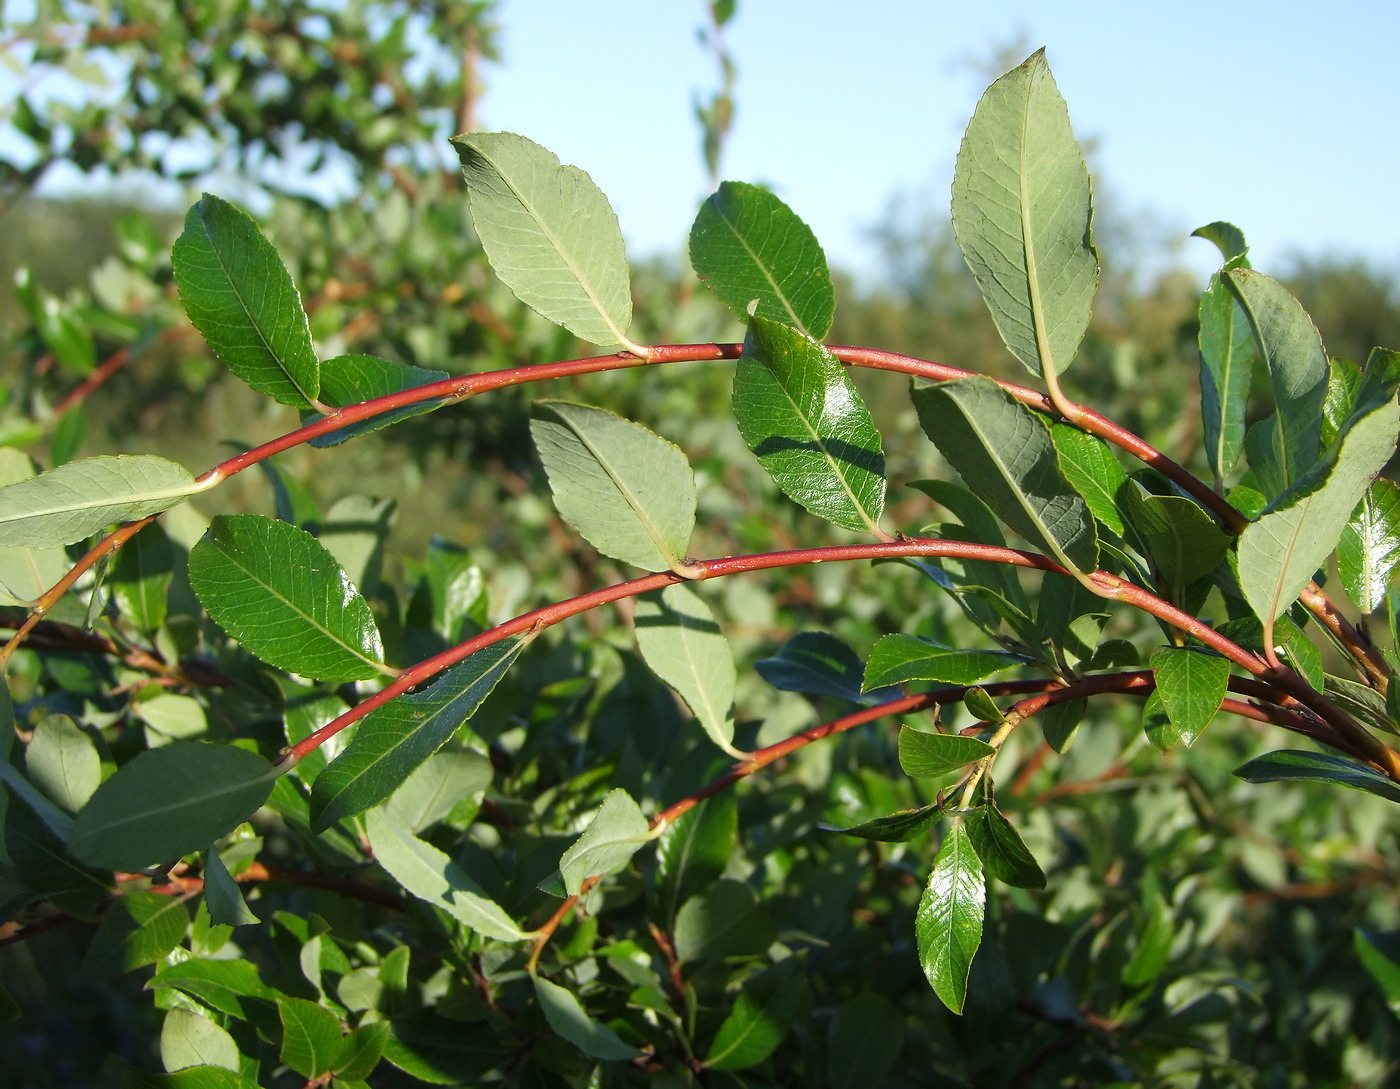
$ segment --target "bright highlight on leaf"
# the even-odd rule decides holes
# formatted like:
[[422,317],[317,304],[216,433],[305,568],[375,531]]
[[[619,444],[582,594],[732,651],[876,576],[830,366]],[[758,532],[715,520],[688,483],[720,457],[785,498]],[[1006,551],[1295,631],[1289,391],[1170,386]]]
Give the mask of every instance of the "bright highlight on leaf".
[[1163,647],[1152,652],[1151,663],[1157,685],[1156,692],[1171,723],[1177,740],[1189,747],[1212,721],[1226,696],[1230,663],[1222,657],[1186,647]]
[[920,959],[925,975],[938,997],[953,1013],[961,1013],[966,999],[968,977],[973,958],[981,941],[986,892],[982,866],[968,833],[962,826],[954,826],[945,837],[918,909],[915,926]]

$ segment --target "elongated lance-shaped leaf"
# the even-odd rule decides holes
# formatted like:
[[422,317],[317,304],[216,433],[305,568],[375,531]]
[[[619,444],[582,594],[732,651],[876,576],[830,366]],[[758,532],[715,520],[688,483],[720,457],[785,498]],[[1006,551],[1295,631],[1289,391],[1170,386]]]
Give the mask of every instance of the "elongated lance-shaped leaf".
[[1203,423],[1208,464],[1217,479],[1223,478],[1235,467],[1243,447],[1245,435],[1245,413],[1255,355],[1254,333],[1247,314],[1234,294],[1217,273],[1212,275],[1200,301],[1198,343]]
[[1000,670],[1027,661],[1024,657],[1007,652],[987,650],[966,650],[948,647],[934,640],[905,633],[894,633],[881,638],[873,647],[866,667],[863,686],[866,690],[917,680],[927,680],[960,685],[972,684]]
[[706,1067],[720,1071],[743,1070],[756,1065],[770,1056],[787,1034],[801,1006],[804,988],[801,958],[791,957],[746,980],[735,1000],[733,1008],[718,1029],[705,1058]]
[[203,488],[184,467],[157,456],[101,456],[71,463],[0,489],[0,546],[54,547],[77,542],[115,523],[135,520],[166,510]]
[[646,662],[657,675],[680,694],[712,741],[725,751],[733,753],[733,704],[737,675],[730,646],[708,606],[695,592],[681,583],[636,600],[635,625],[638,646]]
[[1255,758],[1236,769],[1232,774],[1251,783],[1311,781],[1340,785],[1374,794],[1400,803],[1400,786],[1373,768],[1336,755],[1296,750],[1278,750]]
[[1323,405],[1327,394],[1329,370],[1321,338],[1302,306],[1277,281],[1245,267],[1226,271],[1223,276],[1247,313],[1268,373],[1276,407],[1275,414],[1257,426],[1258,437],[1246,436],[1250,464],[1271,500],[1296,483],[1319,460]]
[[992,746],[976,738],[952,734],[928,733],[905,726],[900,729],[898,746],[900,765],[907,774],[915,778],[936,778],[961,768],[974,761],[994,755],[996,751]]
[[652,571],[682,567],[695,520],[696,498],[693,472],[682,450],[644,427],[601,409],[559,401],[542,401],[532,408],[531,432],[543,462],[559,513],[601,553]]
[[1241,535],[1238,550],[1239,581],[1246,598],[1269,632],[1276,617],[1291,605],[1338,543],[1347,522],[1371,482],[1393,455],[1400,426],[1400,413],[1393,398],[1400,383],[1400,354],[1374,352],[1353,414],[1326,459]]
[[1224,658],[1191,648],[1181,647],[1162,647],[1152,652],[1151,663],[1157,687],[1156,692],[1173,727],[1176,739],[1189,747],[1200,735],[1218,712],[1226,695],[1230,663]]
[[563,987],[536,976],[533,980],[540,1005],[552,1029],[588,1055],[599,1059],[615,1061],[642,1057],[643,1053],[627,1044],[609,1027],[591,1018],[576,997]]
[[1098,256],[1091,242],[1092,199],[1089,175],[1071,128],[1067,109],[1041,50],[991,85],[979,102],[960,147],[953,184],[952,215],[956,238],[1002,337],[1012,353],[1034,374],[1060,373],[1071,363],[1087,328],[1098,279]]
[[631,320],[630,276],[618,221],[605,196],[582,169],[561,164],[553,153],[526,138],[510,133],[472,133],[453,138],[466,180],[472,221],[496,275],[528,306],[592,344],[633,346],[626,336]]
[[1126,475],[1108,445],[1101,439],[1070,425],[1056,423],[1051,428],[1052,438],[1064,477],[1084,499],[1092,515],[1114,533],[1122,534],[1125,528],[1114,498],[1126,479]]
[[320,391],[319,365],[299,293],[273,246],[261,233],[252,218],[233,205],[207,193],[190,210],[171,256],[175,281],[190,320],[229,369],[255,389],[295,408],[313,408]]
[[649,825],[637,804],[625,790],[615,789],[608,794],[599,810],[581,836],[565,852],[560,861],[560,872],[568,895],[577,895],[584,880],[591,876],[611,874],[623,868],[649,837]]
[[1070,570],[1089,573],[1098,566],[1098,544],[1094,522],[1083,499],[1065,480],[1046,421],[1008,395],[989,379],[980,376],[914,389],[912,396],[924,431],[962,477],[965,484],[1020,536]]
[[952,828],[944,839],[916,915],[916,935],[921,965],[928,980],[940,1000],[955,1013],[961,1013],[965,1001],[970,967],[982,937],[986,890],[982,865],[966,830],[960,825]]
[[815,340],[821,340],[830,329],[835,307],[834,289],[822,248],[808,226],[771,191],[743,182],[725,182],[702,204],[691,231],[689,245],[692,266],[737,318],[747,320],[750,304],[756,302],[756,314],[791,326]]
[[[324,361],[321,366],[321,399],[329,407],[340,408],[447,379],[448,372],[421,368],[362,354],[348,354]],[[398,408],[375,417],[355,423],[309,440],[312,446],[325,447],[336,445],[353,437],[382,429],[407,418],[434,410],[442,404],[442,399],[433,399]]]
[[344,817],[355,815],[384,801],[475,712],[517,658],[525,642],[517,636],[481,649],[450,669],[428,688],[393,700],[369,713],[359,724],[351,744],[317,776],[312,788],[310,805],[314,830],[319,834]]
[[755,315],[750,318],[749,335],[735,375],[733,396],[736,419],[747,444],[782,490],[803,507],[843,528],[878,534],[886,487],[884,458],[879,434],[868,411],[845,370],[831,353],[807,336],[780,323]]
[[1395,569],[1400,565],[1400,488],[1388,480],[1376,479],[1357,505],[1343,532],[1337,550],[1338,570],[1345,592],[1361,613],[1371,613],[1381,606]]
[[326,548],[306,531],[276,519],[251,514],[216,517],[205,537],[192,549],[189,559],[189,581],[210,616],[262,660],[303,676],[338,682],[371,678],[382,672],[382,645],[370,607]]
[[964,825],[978,857],[985,868],[986,876],[1020,888],[1043,888],[1046,883],[1046,876],[1017,831],[993,804],[966,814]]

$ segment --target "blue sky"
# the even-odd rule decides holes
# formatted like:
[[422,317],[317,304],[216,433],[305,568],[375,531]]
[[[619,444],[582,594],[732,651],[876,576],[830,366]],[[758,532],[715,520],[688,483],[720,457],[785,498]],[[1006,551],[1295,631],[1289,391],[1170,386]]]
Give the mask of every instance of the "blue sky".
[[[1362,255],[1383,268],[1400,271],[1400,126],[1392,55],[1400,37],[1400,3],[1188,2],[1153,4],[983,0],[958,4],[904,0],[743,0],[725,35],[739,68],[736,122],[723,169],[724,176],[770,184],[814,227],[834,264],[877,274],[869,230],[899,194],[944,216],[960,135],[989,76],[981,69],[997,49],[1021,41],[1028,51],[1043,45],[1101,191],[1106,190],[1122,212],[1160,232],[1161,260],[1174,238],[1179,258],[1200,271],[1213,266],[1214,247],[1185,237],[1196,225],[1227,218],[1246,230],[1256,266],[1268,272],[1296,253]],[[505,0],[500,9],[504,63],[486,68],[481,125],[523,133],[588,171],[613,201],[633,254],[679,250],[706,184],[691,107],[695,95],[716,85],[715,64],[695,40],[703,11],[701,0]]]

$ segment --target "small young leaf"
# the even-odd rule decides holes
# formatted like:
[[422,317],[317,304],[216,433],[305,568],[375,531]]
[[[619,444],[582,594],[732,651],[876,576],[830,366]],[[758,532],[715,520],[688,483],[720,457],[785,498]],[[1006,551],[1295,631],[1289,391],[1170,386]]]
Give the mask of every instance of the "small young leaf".
[[988,722],[996,724],[1004,721],[1004,716],[1000,709],[983,688],[979,687],[972,687],[964,696],[963,703],[968,712],[980,721]]
[[234,1071],[239,1070],[239,1051],[236,1043],[227,1031],[205,1016],[179,1008],[167,1011],[162,1027],[160,1041],[161,1058],[166,1070],[173,1072],[195,1066],[207,1065]]
[[343,1036],[339,1019],[329,1010],[309,1000],[292,997],[278,999],[278,1010],[283,1028],[283,1036],[280,1053],[281,1061],[304,1078],[316,1078],[330,1070],[343,1045]]
[[827,632],[799,632],[788,640],[773,657],[758,660],[754,664],[757,671],[770,685],[781,690],[829,696],[854,702],[871,702],[861,689],[865,665],[849,646]]
[[[448,379],[448,372],[416,367],[367,355],[352,354],[334,357],[321,363],[321,401],[333,408],[340,408],[391,395]],[[443,403],[439,397],[389,410],[372,418],[348,425],[310,440],[310,446],[323,448],[340,444],[354,437],[380,430],[408,418],[432,411]]]
[[229,834],[265,802],[274,783],[269,762],[261,756],[236,747],[200,742],[178,742],[142,753],[103,783],[77,816],[68,844],[75,857],[93,866],[126,871],[177,859]]
[[1230,663],[1224,658],[1191,648],[1163,647],[1152,652],[1151,663],[1157,686],[1156,691],[1180,741],[1188,747],[1196,740],[1216,715],[1226,695]]
[[953,826],[945,838],[919,905],[916,918],[916,935],[920,959],[925,975],[938,997],[952,1012],[961,1014],[966,997],[968,976],[973,958],[981,941],[985,903],[985,885],[982,866],[967,831],[961,826]]
[[1042,731],[1047,744],[1057,753],[1064,753],[1070,748],[1087,708],[1087,702],[1083,697],[1049,704],[1040,715]]
[[983,864],[987,876],[1018,888],[1044,888],[1046,883],[1046,876],[1013,826],[995,806],[989,805],[966,815],[964,824],[976,854]]
[[563,987],[536,976],[533,981],[538,999],[548,1021],[557,1033],[577,1046],[586,1054],[599,1059],[615,1061],[642,1057],[641,1052],[622,1041],[612,1029],[590,1018],[576,997]]
[[320,391],[319,367],[299,293],[277,253],[249,215],[225,201],[206,193],[190,210],[171,256],[175,280],[190,320],[229,369],[255,389],[295,408],[311,408]]
[[1400,561],[1400,487],[1385,479],[1376,479],[1351,514],[1337,547],[1338,572],[1347,595],[1361,613],[1371,613],[1381,606],[1391,579]]
[[369,606],[325,547],[305,531],[287,523],[253,514],[216,517],[205,537],[190,551],[189,581],[210,616],[262,660],[303,676],[336,682],[370,678],[380,674],[383,654],[379,633]]
[[773,925],[752,888],[744,882],[723,878],[686,901],[677,915],[674,932],[675,954],[681,961],[761,954],[767,950],[776,937]]
[[989,379],[979,376],[914,389],[912,396],[924,431],[963,478],[964,483],[1022,537],[1069,569],[1086,573],[1097,569],[1098,545],[1094,524],[1084,501],[1064,478],[1046,421],[1012,398]]
[[615,873],[625,867],[632,857],[649,838],[649,825],[637,804],[625,790],[613,789],[606,797],[598,812],[582,835],[571,845],[561,858],[559,867],[568,895],[577,895],[583,881],[590,876]]
[[360,813],[384,801],[475,712],[514,662],[524,645],[520,638],[510,638],[481,649],[451,668],[426,689],[399,697],[373,711],[361,721],[350,744],[317,776],[312,788],[310,806],[314,831],[321,833],[345,817]]
[[915,778],[937,778],[959,769],[972,762],[995,754],[996,749],[979,739],[952,734],[925,733],[903,725],[899,734],[899,761],[905,773]]
[[175,550],[159,522],[146,526],[119,551],[106,580],[122,612],[143,632],[154,635],[165,622],[167,611],[167,595],[174,574]]
[[31,740],[25,751],[25,768],[31,782],[68,813],[75,813],[83,807],[98,787],[101,777],[100,758],[92,738],[65,715],[48,715],[35,726]]
[[258,923],[261,921],[249,908],[238,885],[234,880],[217,851],[210,847],[207,852],[204,873],[204,892],[211,922],[216,925],[233,927]]
[[511,133],[473,133],[452,138],[463,167],[473,224],[496,274],[524,303],[591,344],[632,346],[626,337],[632,313],[629,272],[617,218],[605,196],[582,169],[561,165],[555,154],[525,138]]
[[830,329],[835,306],[834,289],[821,246],[808,226],[772,192],[754,185],[726,181],[702,205],[690,233],[690,259],[695,270],[739,320],[748,320],[750,303],[757,301],[756,314],[783,323],[820,342]]
[[735,1000],[733,1008],[722,1023],[706,1055],[705,1064],[710,1069],[724,1071],[748,1069],[769,1057],[787,1034],[797,1014],[802,1000],[804,979],[799,957],[789,957],[747,981]]
[[883,636],[873,647],[865,671],[863,686],[866,690],[917,680],[934,681],[957,685],[970,685],[998,671],[1026,661],[1025,657],[1006,652],[985,650],[959,650],[945,646],[932,639],[900,633]]
[[71,463],[0,489],[0,546],[53,547],[75,543],[115,523],[132,521],[166,510],[202,488],[184,467],[157,456],[97,457]]
[[749,335],[735,375],[733,396],[736,419],[747,444],[784,493],[809,511],[847,530],[877,533],[885,495],[885,463],[879,435],[868,410],[843,366],[822,345],[790,327],[755,315],[749,321]]
[[559,401],[541,401],[532,410],[531,432],[545,467],[559,513],[601,553],[648,570],[658,571],[682,566],[694,525],[696,497],[693,473],[682,450],[645,428],[601,409]]
[[120,896],[106,911],[86,955],[83,968],[85,973],[93,976],[114,975],[157,962],[178,945],[184,936],[190,920],[188,909],[181,898],[152,892],[133,891]]
[[881,842],[907,842],[928,829],[942,814],[944,808],[936,803],[918,808],[900,811],[844,828],[823,824],[823,830],[830,831]]
[[960,147],[953,185],[952,213],[955,235],[1005,344],[1033,374],[1060,373],[1070,365],[1087,328],[1098,281],[1098,256],[1091,242],[1092,199],[1088,171],[1072,131],[1066,106],[1041,49],[991,85],[979,102]]
[[1123,534],[1124,525],[1114,499],[1126,480],[1126,475],[1107,443],[1101,439],[1068,424],[1054,423],[1051,429],[1051,435],[1065,478],[1084,499],[1093,516],[1115,533]]
[[1337,756],[1298,750],[1278,750],[1253,759],[1235,769],[1234,774],[1247,782],[1256,783],[1291,781],[1310,781],[1332,783],[1371,793],[1400,803],[1400,786],[1374,769],[1360,763]]
[[637,599],[635,613],[635,632],[639,648],[649,667],[680,694],[712,741],[727,752],[735,753],[732,745],[734,725],[733,704],[737,675],[730,646],[708,606],[695,592],[681,583]]

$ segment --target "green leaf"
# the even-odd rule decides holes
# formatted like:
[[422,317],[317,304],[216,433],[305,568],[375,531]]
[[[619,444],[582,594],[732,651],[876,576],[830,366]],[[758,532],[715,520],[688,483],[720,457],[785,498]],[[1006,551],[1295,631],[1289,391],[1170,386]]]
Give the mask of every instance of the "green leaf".
[[713,742],[728,753],[737,753],[732,744],[734,727],[733,706],[737,675],[730,646],[708,606],[693,590],[681,583],[636,599],[635,630],[638,646],[650,669],[679,693]]
[[804,980],[799,957],[790,956],[746,982],[736,999],[733,1007],[720,1026],[704,1060],[707,1067],[719,1071],[742,1070],[756,1065],[769,1057],[787,1034],[798,1013],[802,1001]]
[[1376,479],[1357,505],[1343,531],[1337,547],[1338,572],[1347,595],[1361,613],[1371,613],[1380,607],[1395,570],[1400,564],[1400,487],[1385,479]]
[[560,860],[559,868],[568,895],[578,895],[582,882],[590,876],[612,874],[624,868],[631,858],[650,837],[649,825],[637,804],[624,789],[615,789],[609,792],[598,812],[580,837],[569,847]]
[[201,742],[179,742],[141,753],[103,783],[78,815],[68,845],[76,858],[95,866],[128,872],[181,857],[226,836],[261,806],[271,791],[274,776],[266,758],[240,748]]
[[1087,701],[1081,697],[1048,705],[1040,715],[1042,730],[1045,740],[1056,753],[1064,753],[1070,748],[1087,708]]
[[33,734],[25,753],[25,767],[30,781],[52,800],[69,813],[76,813],[89,799],[98,787],[101,777],[100,759],[96,746],[89,735],[77,727],[67,715],[48,715],[34,727]]
[[1124,533],[1124,525],[1114,498],[1127,479],[1121,466],[1106,442],[1069,424],[1056,423],[1051,426],[1051,436],[1058,456],[1061,469],[1066,479],[1084,499],[1091,513],[1114,533]]
[[204,488],[181,466],[157,456],[142,455],[92,458],[70,463],[0,489],[0,546],[53,547],[75,543],[115,523],[136,520],[165,510]]
[[[1245,267],[1227,270],[1223,276],[1249,316],[1268,373],[1276,407],[1276,413],[1257,427],[1262,428],[1259,439],[1249,439],[1250,465],[1271,499],[1296,483],[1318,461],[1323,406],[1327,393],[1329,372],[1322,342],[1313,323],[1299,303],[1276,281]],[[1268,451],[1262,460],[1255,451]]]
[[532,408],[531,432],[545,467],[559,513],[601,553],[652,571],[682,567],[694,525],[696,497],[693,473],[682,450],[645,428],[601,409],[559,401],[541,401]]
[[383,1053],[390,1034],[390,1024],[381,1021],[361,1024],[356,1030],[345,1037],[341,1049],[332,1066],[338,1082],[365,1079],[375,1069]]
[[920,960],[926,977],[939,998],[952,1012],[961,1014],[966,997],[969,971],[982,936],[985,894],[982,866],[967,831],[961,826],[954,826],[945,837],[917,911],[915,927]]
[[401,696],[374,710],[361,721],[350,744],[318,775],[312,787],[311,808],[314,831],[321,833],[343,818],[362,812],[384,801],[476,711],[517,658],[525,643],[519,637],[507,639],[477,651],[444,673],[435,683],[420,691]]
[[258,1083],[233,1070],[216,1066],[202,1065],[187,1068],[174,1073],[160,1074],[139,1073],[129,1068],[124,1071],[126,1089],[259,1089]]
[[417,1011],[391,1020],[391,1037],[385,1043],[384,1058],[400,1069],[421,1080],[436,1084],[458,1084],[476,1082],[509,1056],[491,1033],[465,1031],[462,1022],[447,1020],[424,1011]]
[[0,984],[0,1024],[20,1019],[23,1014],[22,1010],[2,984]]
[[146,526],[119,551],[109,573],[107,581],[123,613],[144,633],[153,634],[164,625],[167,613],[167,594],[172,581],[175,563],[175,550],[161,525],[154,522]]
[[1386,697],[1366,684],[1346,678],[1325,674],[1322,689],[1329,699],[1368,727],[1390,733],[1400,733],[1400,726],[1388,716],[1386,705]]
[[158,733],[179,740],[187,740],[204,734],[207,730],[207,719],[202,705],[192,697],[165,692],[146,700],[132,701],[132,711],[143,721]]
[[1091,241],[1092,199],[1088,172],[1071,128],[1067,109],[1041,49],[991,85],[979,102],[960,147],[953,184],[952,213],[955,235],[1000,333],[1011,352],[1034,374],[1061,373],[1071,363],[1087,328],[1098,279],[1098,258]]
[[1005,717],[997,705],[982,687],[974,687],[969,689],[963,698],[964,707],[975,718],[980,721],[998,724],[1005,721]]
[[[1326,683],[1319,649],[1288,615],[1284,614],[1276,620],[1272,634],[1275,649],[1281,652],[1285,661],[1316,690],[1321,691]],[[1217,625],[1218,633],[1246,649],[1262,655],[1264,651],[1263,625],[1256,617],[1246,616]]]
[[114,975],[157,962],[180,943],[190,922],[188,910],[181,896],[135,891],[120,896],[106,911],[86,954],[83,969],[89,976]]
[[885,998],[872,992],[865,992],[840,1005],[832,1025],[828,1050],[828,1075],[831,1089],[867,1089],[881,1084],[900,1058],[905,1036],[903,1013]]
[[228,202],[206,193],[190,210],[171,254],[176,284],[190,320],[229,369],[256,390],[296,408],[313,408],[320,389],[319,367],[299,293],[273,246],[261,233],[252,218]]
[[368,811],[365,817],[366,832],[376,860],[411,894],[447,912],[473,930],[487,937],[507,941],[520,941],[526,936],[505,913],[450,857],[395,822],[383,806]]
[[1226,695],[1230,663],[1222,657],[1192,648],[1180,647],[1162,647],[1152,651],[1151,664],[1157,686],[1156,691],[1181,743],[1190,747],[1215,717]]
[[1166,753],[1176,746],[1182,739],[1180,730],[1168,714],[1159,690],[1154,690],[1148,694],[1143,703],[1142,718],[1144,734],[1149,742],[1160,752]]
[[959,769],[974,761],[994,755],[997,750],[979,739],[953,734],[928,733],[904,726],[900,729],[898,746],[900,763],[905,773],[915,778],[937,778]]
[[866,690],[917,680],[935,681],[957,685],[970,685],[1000,670],[1026,661],[1023,656],[1000,651],[961,650],[948,647],[932,639],[901,633],[895,633],[880,638],[872,649],[865,671],[863,686]]
[[[362,354],[346,354],[322,362],[320,399],[331,408],[342,408],[448,379],[448,372],[421,368]],[[366,420],[351,424],[310,440],[310,446],[321,448],[335,446],[357,436],[381,430],[403,420],[432,411],[443,404],[443,398],[433,398],[393,409]]]
[[1159,572],[1173,588],[1179,589],[1211,572],[1225,558],[1233,538],[1220,528],[1199,504],[1180,496],[1150,494],[1136,481],[1126,482],[1118,493],[1130,523]]
[[1066,482],[1045,420],[1009,396],[989,379],[980,376],[914,389],[912,396],[924,431],[962,477],[965,484],[991,507],[1013,530],[1068,569],[1085,573],[1097,569],[1098,544],[1093,521],[1084,500]]
[[1217,480],[1229,474],[1238,461],[1245,440],[1245,414],[1255,355],[1254,333],[1247,314],[1218,272],[1211,276],[1198,308],[1199,327],[1198,338],[1202,412],[1207,460]]
[[239,1071],[239,1051],[236,1043],[227,1031],[205,1016],[177,1008],[168,1010],[162,1025],[160,1047],[162,1061],[167,1071],[173,1072],[195,1066],[207,1065],[234,1071]]
[[330,1070],[343,1045],[343,1036],[339,1019],[329,1010],[309,1000],[292,997],[279,998],[277,1005],[283,1029],[280,1057],[283,1063],[306,1078],[315,1078]]
[[965,816],[964,825],[974,850],[984,867],[987,876],[1019,888],[1045,888],[1046,876],[1013,826],[995,806],[989,805],[973,811]]
[[669,824],[660,837],[656,854],[659,899],[665,924],[668,930],[678,907],[697,891],[716,881],[724,872],[738,845],[738,815],[733,792],[726,791],[703,801]]
[[472,222],[496,274],[520,299],[545,317],[593,344],[633,346],[626,336],[632,313],[629,272],[617,218],[604,195],[583,170],[561,164],[555,155],[524,137],[509,133],[474,133],[453,138],[466,178]]
[[210,616],[263,661],[306,677],[337,682],[370,678],[381,674],[383,653],[379,633],[369,606],[329,552],[310,534],[285,522],[253,514],[216,516],[206,535],[189,554],[190,583]]
[[1321,443],[1324,449],[1331,444],[1342,430],[1353,411],[1363,383],[1363,374],[1361,368],[1347,360],[1329,359],[1329,373],[1327,394],[1323,407],[1323,419],[1320,435]]
[[[99,900],[110,895],[110,875],[101,874],[75,861],[65,849],[63,835],[68,830],[60,822],[69,819],[34,791],[36,799],[50,812],[34,806],[28,797],[21,806],[8,796],[3,818],[4,850],[23,883],[34,895],[25,899],[49,899],[62,906],[73,907],[85,914],[91,911]],[[0,772],[13,771],[13,778],[5,777],[6,785],[13,788],[13,780],[24,781],[11,765],[0,759]]]
[[773,657],[758,660],[754,664],[756,671],[773,687],[786,691],[825,695],[854,702],[870,702],[861,689],[865,665],[847,644],[826,632],[799,632],[788,640]]
[[749,321],[749,333],[734,379],[733,401],[736,420],[747,444],[784,493],[811,512],[843,528],[878,534],[885,493],[885,464],[880,438],[869,412],[846,371],[831,353],[808,336],[775,321],[754,315]]
[[1359,960],[1385,993],[1387,1004],[1393,1014],[1400,1018],[1400,938],[1393,932],[1380,932],[1358,928],[1355,932],[1353,946]]
[[218,852],[211,847],[206,853],[204,873],[204,894],[211,922],[216,925],[233,927],[258,923],[261,921],[249,908],[238,885],[230,874]]
[[1233,771],[1235,776],[1252,783],[1295,781],[1310,781],[1336,784],[1371,793],[1400,803],[1400,786],[1371,767],[1337,756],[1298,750],[1278,750],[1253,759]]
[[483,792],[491,785],[493,770],[489,758],[471,749],[440,751],[431,756],[395,790],[383,807],[385,814],[409,832],[416,834],[440,821],[465,799]]
[[1148,917],[1139,936],[1137,945],[1131,958],[1122,973],[1122,981],[1130,986],[1141,986],[1151,983],[1159,977],[1165,967],[1176,935],[1168,904],[1158,895],[1153,897]]
[[245,1003],[245,999],[274,1001],[279,993],[262,982],[254,965],[248,960],[213,960],[195,958],[161,969],[147,984],[147,989],[173,987],[193,996],[213,1008],[245,1021],[249,1015],[251,1003]]
[[314,528],[315,536],[342,567],[353,585],[360,589],[362,594],[372,596],[378,586],[382,569],[384,543],[392,528],[396,506],[394,498],[374,499],[366,496],[350,495],[337,500]]
[[533,979],[538,999],[548,1021],[557,1033],[577,1046],[586,1054],[598,1059],[615,1061],[639,1058],[643,1053],[623,1042],[612,1029],[590,1018],[576,997],[563,987],[537,976]]
[[695,270],[739,320],[748,320],[750,303],[758,301],[754,314],[785,324],[820,342],[830,329],[835,307],[834,289],[821,246],[808,226],[772,192],[752,184],[726,181],[702,204],[689,236],[690,259]]
[[1248,252],[1248,246],[1243,232],[1233,224],[1223,221],[1216,221],[1196,229],[1191,233],[1191,237],[1199,237],[1213,242],[1221,252],[1223,260],[1236,266],[1248,267],[1246,256]]
[[943,813],[943,806],[936,804],[900,811],[844,828],[825,824],[819,826],[824,830],[881,842],[907,842],[928,829]]
[[753,889],[741,880],[721,879],[685,902],[676,917],[674,933],[675,953],[681,961],[757,955],[766,951],[777,938],[773,925]]

